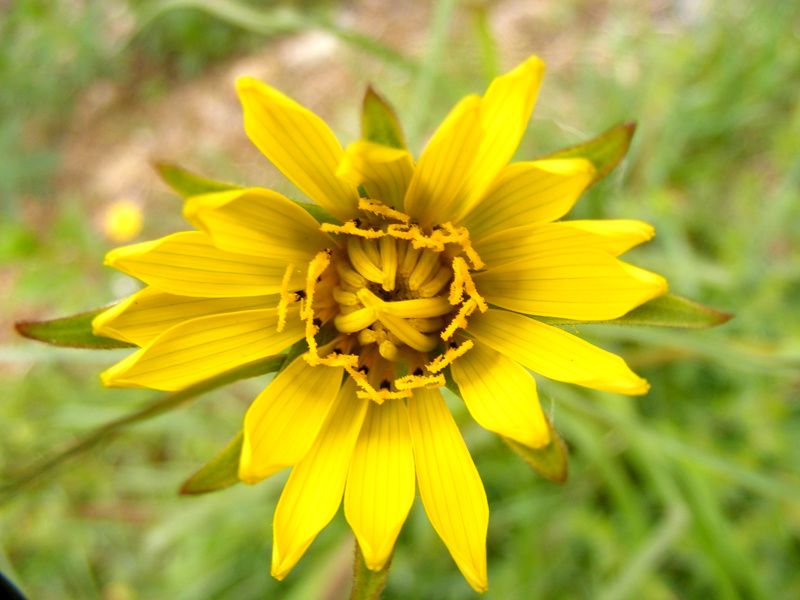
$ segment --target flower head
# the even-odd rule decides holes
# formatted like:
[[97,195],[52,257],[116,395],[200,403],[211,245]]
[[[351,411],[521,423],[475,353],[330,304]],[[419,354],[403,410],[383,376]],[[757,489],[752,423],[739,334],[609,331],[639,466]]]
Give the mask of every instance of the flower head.
[[554,158],[508,164],[529,121],[543,72],[541,60],[533,57],[494,81],[483,96],[469,96],[460,101],[437,130],[416,163],[401,141],[390,146],[363,139],[344,148],[320,118],[269,86],[246,77],[237,82],[247,134],[257,147],[302,191],[331,216],[319,222],[301,205],[265,188],[238,188],[190,197],[183,212],[196,229],[111,251],[107,264],[141,279],[148,287],[96,318],[96,333],[135,343],[140,349],[102,374],[105,384],[177,390],[247,362],[267,357],[301,341],[302,349],[255,400],[245,415],[239,476],[253,484],[287,467],[293,467],[274,514],[273,576],[283,578],[344,501],[344,513],[357,538],[369,569],[385,566],[418,489],[427,514],[468,582],[478,591],[487,588],[485,544],[489,510],[481,480],[439,390],[450,374],[473,418],[485,428],[533,449],[549,444],[550,435],[529,370],[552,379],[628,394],[644,394],[648,385],[619,358],[535,317],[590,321],[614,319],[666,291],[665,279],[619,260],[618,255],[653,236],[652,227],[637,221],[559,221],[594,178],[593,164],[581,158]]

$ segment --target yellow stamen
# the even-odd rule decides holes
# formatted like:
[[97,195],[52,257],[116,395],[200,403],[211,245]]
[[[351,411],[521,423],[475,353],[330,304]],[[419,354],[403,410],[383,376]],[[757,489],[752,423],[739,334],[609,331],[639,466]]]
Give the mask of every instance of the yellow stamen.
[[330,264],[331,260],[327,252],[323,251],[316,254],[314,258],[309,263],[307,271],[306,284],[306,295],[304,309],[304,314],[301,314],[301,318],[308,319],[313,317],[313,303],[317,280],[324,272]]
[[354,333],[370,326],[378,319],[378,311],[373,307],[363,307],[347,314],[339,314],[334,319],[334,324],[339,331],[345,333]]
[[432,318],[414,318],[408,319],[409,324],[418,330],[424,333],[438,332],[441,328],[443,324],[442,319],[438,317],[434,317]]
[[336,260],[334,264],[342,284],[354,289],[358,289],[366,286],[367,280],[354,270],[350,265],[347,260]]
[[381,404],[386,400],[397,400],[412,397],[412,392],[408,390],[394,391],[382,389],[376,390],[370,387],[370,390],[358,390],[356,393],[358,398],[363,399],[369,399]]
[[410,217],[404,213],[396,210],[377,201],[360,198],[358,204],[358,209],[377,215],[407,223],[410,221]]
[[397,337],[399,341],[413,348],[422,352],[427,352],[433,349],[436,345],[436,340],[430,336],[426,336],[416,329],[405,319],[393,316],[384,311],[388,303],[379,298],[365,288],[358,292],[358,296],[362,303],[376,311],[378,320],[392,333]]
[[485,313],[488,309],[488,305],[483,297],[479,294],[471,276],[467,272],[465,279],[465,286],[467,294],[474,300],[482,313]]
[[383,302],[379,310],[383,313],[398,317],[405,318],[421,319],[440,316],[450,313],[454,309],[445,296],[439,296],[432,298],[422,298],[390,302]]
[[418,290],[426,281],[440,264],[438,253],[430,252],[423,252],[414,268],[408,278],[408,285],[413,290]]
[[290,293],[289,286],[290,279],[294,271],[294,264],[289,264],[286,268],[281,285],[280,298],[277,309],[278,309],[278,322],[276,328],[277,332],[282,332],[286,325],[286,321],[288,310],[288,304],[296,299],[295,293]]
[[401,240],[411,241],[414,248],[421,249],[425,248],[434,250],[441,253],[444,249],[444,244],[439,240],[425,235],[421,230],[418,225],[392,224],[387,227],[386,234]]
[[386,291],[391,291],[395,289],[397,267],[398,265],[397,248],[396,239],[387,236],[379,239],[380,261],[384,276],[382,283],[382,288]]
[[308,353],[307,362],[313,366],[319,363],[319,358],[318,349],[315,337],[319,331],[319,327],[314,322],[313,313],[312,311],[312,316],[306,320],[305,337],[309,349]]
[[420,287],[417,291],[418,295],[424,298],[435,296],[437,294],[445,287],[452,276],[452,270],[444,265],[441,265],[435,275]]
[[453,361],[462,356],[474,346],[474,342],[471,340],[465,340],[462,344],[456,347],[449,347],[444,353],[439,355],[432,361],[426,365],[426,369],[433,373],[437,373],[453,362]]
[[338,286],[333,288],[332,293],[333,298],[339,305],[346,306],[354,306],[358,305],[358,299],[355,293],[347,291],[342,290],[342,288]]
[[441,333],[441,338],[445,341],[452,337],[459,328],[466,328],[467,324],[467,318],[477,309],[477,302],[471,298],[463,303],[458,312],[445,329]]
[[[359,357],[353,354],[339,354],[331,353],[324,357],[318,357],[316,364],[310,363],[313,365],[311,366],[322,365],[333,367],[341,367],[347,369],[347,367],[357,366]],[[308,353],[304,357],[309,363]]]
[[348,253],[351,263],[355,270],[368,280],[379,284],[383,282],[383,273],[378,264],[380,260],[377,256],[375,261],[371,260],[367,252],[365,245],[356,237],[351,237],[347,239]]
[[437,343],[435,338],[423,334],[417,330],[404,319],[395,317],[381,312],[377,315],[381,323],[403,343],[414,349],[424,352],[428,352],[434,349]]
[[324,223],[320,225],[320,230],[327,233],[347,234],[367,239],[377,239],[382,237],[386,234],[383,231],[370,229],[365,229],[358,227],[354,221],[349,221],[341,225],[337,225],[329,223]]
[[399,355],[398,347],[395,344],[388,340],[384,340],[378,346],[380,355],[387,360],[392,361],[396,361]]
[[449,301],[454,306],[462,302],[464,293],[465,273],[468,273],[468,268],[463,258],[459,257],[455,257],[452,261],[453,280],[450,286]]
[[400,266],[399,270],[402,275],[407,278],[414,268],[422,251],[405,243],[406,251]]
[[446,382],[444,377],[441,373],[436,375],[408,375],[395,380],[395,387],[399,390],[403,391],[426,387],[437,387],[444,386]]
[[363,346],[378,342],[379,338],[378,334],[375,330],[368,328],[369,329],[364,329],[358,333],[358,339],[359,343]]

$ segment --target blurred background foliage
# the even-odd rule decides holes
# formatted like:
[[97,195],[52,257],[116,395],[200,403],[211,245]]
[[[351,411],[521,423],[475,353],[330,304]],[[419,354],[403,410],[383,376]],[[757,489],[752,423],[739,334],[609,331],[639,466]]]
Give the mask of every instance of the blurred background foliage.
[[[653,384],[648,396],[634,399],[539,381],[544,406],[570,445],[572,474],[564,487],[539,479],[496,439],[470,422],[461,405],[452,404],[486,485],[492,513],[489,534],[490,598],[724,598],[800,598],[800,232],[800,4],[768,1],[455,1],[393,3],[377,0],[264,2],[237,0],[14,0],[0,3],[0,336],[0,474],[5,484],[21,469],[155,396],[145,391],[102,390],[96,374],[121,354],[53,349],[15,338],[10,325],[15,319],[57,316],[106,303],[135,289],[132,282],[100,265],[112,242],[104,236],[104,208],[125,198],[144,209],[142,241],[181,228],[179,201],[150,173],[149,160],[168,159],[217,177],[270,186],[296,194],[245,140],[232,84],[235,74],[262,76],[323,115],[347,142],[357,136],[357,106],[369,80],[394,102],[417,150],[459,95],[482,90],[491,77],[533,52],[545,58],[549,68],[536,113],[517,158],[532,157],[579,141],[627,119],[640,123],[629,158],[612,176],[586,194],[572,216],[641,218],[656,225],[658,238],[632,255],[633,261],[668,275],[673,291],[737,314],[721,329],[700,332],[594,326],[580,332],[621,353]],[[139,425],[0,506],[0,567],[34,599],[239,598],[346,598],[353,544],[340,514],[284,583],[268,577],[272,512],[284,475],[260,485],[191,498],[176,496],[178,485],[236,432],[247,404],[266,381],[261,377],[209,395],[193,405]],[[465,598],[472,594],[416,504],[400,538],[385,598]]]

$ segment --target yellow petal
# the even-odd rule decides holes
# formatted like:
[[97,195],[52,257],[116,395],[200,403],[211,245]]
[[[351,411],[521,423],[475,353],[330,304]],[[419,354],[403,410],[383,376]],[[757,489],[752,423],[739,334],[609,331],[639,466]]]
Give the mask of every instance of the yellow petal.
[[243,429],[244,435],[239,468],[239,478],[246,483],[256,483],[284,468],[298,463],[306,454],[317,435],[340,389],[343,369],[324,366],[310,366],[303,357],[299,356],[273,380],[252,403],[245,416]]
[[636,220],[622,220],[578,220],[562,221],[562,225],[593,234],[598,238],[597,247],[616,256],[620,255],[634,247],[650,240],[654,237],[655,233],[653,226],[645,222]]
[[445,221],[445,216],[453,213],[453,206],[463,201],[466,196],[465,184],[467,176],[474,163],[483,136],[480,113],[481,97],[470,95],[461,100],[453,109],[436,131],[422,153],[415,169],[404,200],[405,211],[426,227]]
[[488,302],[507,309],[528,314],[586,321],[607,320],[618,318],[641,304],[666,292],[667,284],[665,279],[655,274],[646,279],[632,275],[621,261],[602,251],[571,246],[573,236],[565,236],[546,245],[541,252],[532,251],[524,253],[516,260],[474,275],[473,278],[480,292]]
[[406,406],[402,401],[392,400],[382,404],[370,403],[365,421],[355,448],[348,476],[344,502],[344,510],[346,518],[356,536],[368,569],[377,570],[383,568],[390,557],[397,537],[412,505],[415,493],[414,462]]
[[535,381],[527,371],[516,362],[483,344],[477,344],[467,353],[453,362],[451,372],[470,414],[483,427],[502,436],[510,438],[530,447],[536,448],[546,445],[550,439],[548,426],[539,403]]
[[526,129],[537,98],[544,72],[544,64],[538,57],[532,56],[511,71],[495,79],[485,93],[481,103],[481,122],[484,134],[475,162],[468,175],[466,186],[466,196],[460,206],[456,207],[452,219],[457,220],[465,214],[482,199],[487,190],[500,172],[512,158]]
[[[191,231],[176,233],[154,241],[117,248],[106,254],[105,264],[120,270],[164,292],[179,295],[211,298],[217,297],[258,296],[280,292],[287,264],[279,261],[269,262],[257,257],[223,251],[214,246],[206,233]],[[290,281],[290,289],[302,289],[305,283],[305,270],[297,267]]]
[[184,204],[184,216],[191,222],[206,232],[216,247],[226,251],[256,256],[285,263],[306,264],[319,250],[335,245],[330,238],[319,230],[319,223],[297,204],[270,189],[251,189],[226,191],[192,197]]
[[200,317],[183,322],[165,331],[146,346],[105,371],[101,375],[104,385],[122,387],[145,387],[168,391],[179,390],[244,364],[278,353],[305,335],[304,324],[297,318],[290,319],[282,333],[276,332],[278,318],[276,309],[258,309]]
[[223,313],[278,306],[279,296],[257,296],[237,298],[200,298],[174,295],[161,292],[151,287],[147,287],[103,312],[94,319],[92,325],[95,334],[134,343],[139,346],[144,346],[166,330],[182,322],[199,317]]
[[528,260],[532,257],[552,252],[562,252],[580,250],[603,251],[615,257],[633,246],[646,241],[653,236],[653,227],[640,221],[595,221],[562,221],[554,223],[542,223],[509,228],[498,231],[474,243],[474,247],[482,259],[491,269],[520,260]]
[[487,313],[472,315],[467,332],[478,341],[491,347],[533,371],[551,379],[581,385],[586,387],[633,395],[646,393],[649,387],[646,381],[634,374],[620,357],[599,348],[563,330],[521,315],[502,310],[490,309]]
[[318,116],[268,85],[248,77],[237,79],[237,89],[244,113],[244,127],[249,138],[276,167],[302,191],[333,215],[343,220],[350,218],[355,214],[358,196],[356,188],[339,179],[335,174],[343,155],[342,147],[331,130]]
[[307,455],[293,470],[285,486],[276,508],[273,523],[273,534],[272,575],[278,579],[283,579],[302,556],[316,536],[333,518],[341,502],[350,461],[369,401],[357,398],[352,380],[348,379],[343,386],[329,415]]
[[546,159],[535,161],[510,164],[501,171],[481,201],[463,220],[462,224],[467,227],[473,241],[507,228],[556,220],[568,212],[591,181],[595,170],[592,164],[584,159]]
[[513,155],[526,128],[536,99],[544,70],[543,62],[536,57],[531,57],[510,72],[495,79],[482,99],[470,95],[458,104],[437,130],[420,158],[406,197],[406,211],[424,226],[458,220],[476,205]]
[[444,542],[458,567],[471,586],[478,592],[486,591],[488,585],[486,567],[486,536],[489,516],[487,500],[481,479],[455,423],[440,393],[436,390],[415,390],[413,398],[408,400],[408,412],[420,495],[431,524]]
[[360,140],[347,146],[343,159],[337,171],[337,175],[354,186],[363,185],[369,198],[379,201],[398,210],[402,210],[404,197],[413,173],[413,161],[408,151],[382,145],[364,140]]

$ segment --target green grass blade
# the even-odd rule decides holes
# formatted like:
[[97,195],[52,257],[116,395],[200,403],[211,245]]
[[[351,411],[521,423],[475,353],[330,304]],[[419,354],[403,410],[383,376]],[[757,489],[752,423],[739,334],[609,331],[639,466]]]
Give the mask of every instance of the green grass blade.
[[180,391],[156,398],[137,411],[103,425],[78,440],[65,449],[32,465],[21,472],[8,478],[11,482],[0,487],[0,502],[6,501],[30,485],[51,475],[65,463],[85,453],[99,444],[111,439],[129,426],[152,418],[175,409],[208,392],[242,379],[250,378],[274,372],[279,369],[287,356],[282,354],[266,358],[234,368],[217,376]]
[[440,0],[435,7],[431,26],[428,36],[428,47],[415,83],[413,101],[407,126],[408,136],[412,144],[416,143],[425,124],[425,117],[431,107],[435,85],[447,46],[447,41],[454,11],[457,3],[453,0]]
[[132,39],[157,19],[173,11],[184,9],[192,9],[201,11],[229,24],[245,30],[264,35],[274,35],[315,30],[325,31],[351,46],[380,59],[407,72],[415,72],[418,67],[416,62],[402,53],[377,41],[371,37],[338,25],[327,18],[304,12],[290,6],[275,6],[267,8],[256,8],[245,3],[232,0],[165,0],[152,3],[140,16],[136,31],[131,35]]

